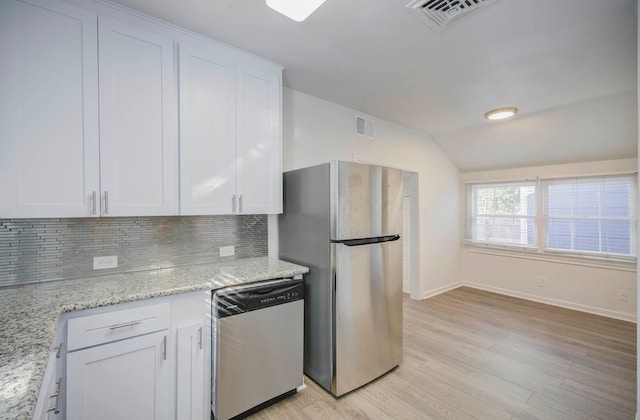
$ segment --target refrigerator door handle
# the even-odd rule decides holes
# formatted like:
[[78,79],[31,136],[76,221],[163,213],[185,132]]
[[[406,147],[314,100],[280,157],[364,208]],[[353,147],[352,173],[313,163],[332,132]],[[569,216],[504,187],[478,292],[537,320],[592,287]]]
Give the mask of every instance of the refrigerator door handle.
[[396,241],[400,239],[400,235],[387,235],[389,236],[384,236],[368,238],[364,238],[341,240],[331,240],[331,243],[336,243],[343,244],[347,246],[356,246],[388,242]]

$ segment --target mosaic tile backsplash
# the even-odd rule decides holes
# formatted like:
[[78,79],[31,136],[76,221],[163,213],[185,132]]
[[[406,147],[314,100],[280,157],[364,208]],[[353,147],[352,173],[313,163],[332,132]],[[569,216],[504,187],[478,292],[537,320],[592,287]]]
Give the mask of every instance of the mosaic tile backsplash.
[[[95,277],[102,275],[215,262],[225,259],[260,257],[268,255],[267,215],[243,215],[238,216],[127,217],[115,218],[25,219],[0,219],[0,286],[62,279]],[[118,267],[114,269],[93,270],[93,256],[118,256]],[[219,257],[219,246],[235,245],[235,255],[231,257]]]

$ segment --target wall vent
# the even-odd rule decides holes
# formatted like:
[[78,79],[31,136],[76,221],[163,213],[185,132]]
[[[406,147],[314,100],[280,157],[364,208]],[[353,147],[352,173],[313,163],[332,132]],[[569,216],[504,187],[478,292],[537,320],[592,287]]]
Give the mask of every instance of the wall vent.
[[374,121],[361,117],[357,116],[356,119],[356,134],[370,138],[374,138]]
[[442,32],[453,24],[473,12],[500,0],[413,0],[405,7],[437,33]]

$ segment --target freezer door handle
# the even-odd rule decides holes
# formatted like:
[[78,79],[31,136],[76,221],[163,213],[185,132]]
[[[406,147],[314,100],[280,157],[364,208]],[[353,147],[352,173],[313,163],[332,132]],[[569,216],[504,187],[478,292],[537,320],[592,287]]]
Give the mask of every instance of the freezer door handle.
[[389,242],[396,241],[400,239],[400,235],[387,235],[389,236],[384,236],[368,238],[363,238],[343,240],[331,240],[332,243],[336,243],[343,244],[347,246],[356,246]]

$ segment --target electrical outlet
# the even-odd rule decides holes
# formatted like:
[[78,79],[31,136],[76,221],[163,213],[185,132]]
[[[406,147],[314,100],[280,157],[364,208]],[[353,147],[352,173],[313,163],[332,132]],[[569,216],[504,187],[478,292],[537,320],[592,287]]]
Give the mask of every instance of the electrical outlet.
[[219,256],[222,257],[229,256],[233,256],[235,252],[235,247],[233,246],[225,246],[219,248]]
[[93,269],[96,270],[115,268],[119,267],[118,266],[118,256],[102,256],[98,257],[93,257]]
[[540,275],[539,277],[538,275],[538,287],[546,287],[546,276],[544,276]]
[[628,295],[629,291],[625,289],[622,289],[618,290],[618,300],[623,301],[628,301]]

